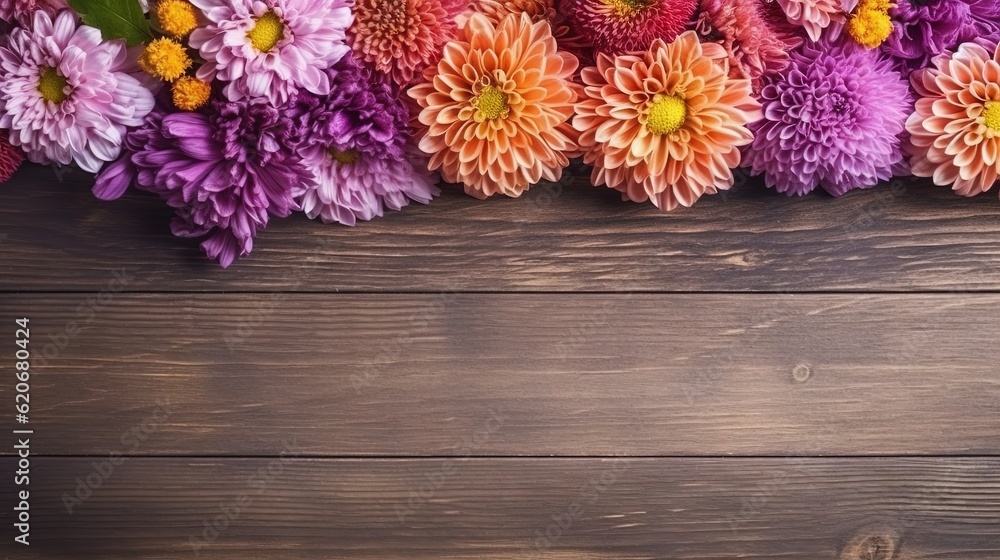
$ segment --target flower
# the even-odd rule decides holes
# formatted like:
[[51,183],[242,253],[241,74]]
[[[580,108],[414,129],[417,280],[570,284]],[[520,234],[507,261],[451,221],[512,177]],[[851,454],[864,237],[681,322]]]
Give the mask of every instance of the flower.
[[10,23],[19,23],[25,25],[30,25],[33,13],[38,10],[45,11],[50,17],[54,17],[59,11],[68,7],[65,0],[0,0],[0,19]]
[[894,23],[894,30],[882,48],[896,59],[901,69],[908,72],[929,66],[933,57],[957,46],[961,43],[973,41],[978,38],[993,42],[1000,40],[1000,0],[939,0],[932,2],[917,0],[899,0],[889,13]]
[[11,144],[7,139],[6,131],[0,131],[0,184],[4,183],[10,179],[20,166],[24,159],[24,155],[21,150]]
[[852,189],[867,188],[892,177],[894,172],[905,173],[900,138],[911,101],[905,79],[893,69],[891,61],[877,50],[868,50],[849,41],[824,42],[808,43],[792,54],[792,65],[765,88],[761,95],[764,118],[751,126],[756,138],[747,153],[747,164],[751,166],[753,174],[764,174],[767,185],[789,195],[802,195],[820,186],[835,196]]
[[801,43],[801,39],[793,32],[774,2],[767,0],[700,0],[700,15],[695,28],[704,39],[719,43],[727,51],[731,78],[750,78],[755,95],[763,86],[763,79],[766,74],[779,72],[789,65],[789,53]]
[[429,66],[436,64],[440,58],[443,45],[455,36],[456,28],[455,20],[467,0],[357,0],[354,7],[355,20],[350,30],[349,41],[357,58],[373,69],[389,76],[397,85],[404,86],[410,84]]
[[847,34],[857,43],[867,48],[873,49],[882,45],[895,29],[889,13],[891,5],[886,0],[862,0],[855,9],[848,17],[846,27]]
[[210,84],[189,76],[183,76],[173,83],[171,92],[174,105],[179,109],[186,111],[194,111],[206,105],[209,100],[211,93],[211,86]]
[[185,37],[198,26],[198,17],[194,6],[186,0],[160,0],[156,6],[157,21],[164,32],[177,38]]
[[148,74],[162,80],[171,82],[182,76],[192,64],[185,48],[177,41],[169,38],[158,38],[153,40],[146,46],[138,60],[139,67]]
[[566,16],[574,30],[579,36],[589,39],[597,51],[612,54],[646,50],[657,38],[669,42],[685,29],[695,12],[699,0],[559,0],[558,11]]
[[581,37],[573,32],[566,18],[554,8],[554,0],[472,0],[472,11],[484,14],[494,25],[499,25],[501,21],[509,15],[524,13],[528,14],[532,22],[548,21],[553,35],[556,39],[560,49],[567,50],[579,58],[588,54],[586,41]]
[[690,206],[703,194],[728,189],[734,182],[732,170],[742,160],[739,148],[753,140],[747,124],[759,117],[759,104],[752,98],[750,80],[729,78],[725,50],[713,43],[700,44],[696,32],[688,31],[669,44],[657,39],[646,52],[613,57],[599,54],[596,67],[586,67],[581,74],[586,88],[584,98],[577,106],[573,124],[580,133],[580,143],[585,149],[584,162],[593,166],[592,182],[622,191],[623,199],[638,202],[650,200],[661,210],[670,210],[679,205]]
[[496,27],[483,14],[473,14],[462,31],[463,37],[446,45],[443,58],[436,68],[426,70],[423,82],[411,88],[408,93],[420,106],[416,136],[420,149],[430,156],[430,170],[439,170],[446,181],[464,184],[467,193],[479,199],[498,193],[516,197],[543,178],[557,182],[568,163],[567,152],[577,149],[575,135],[569,123],[578,94],[571,80],[578,61],[569,53],[558,51],[548,23],[544,21],[533,23],[527,14],[507,17]]
[[377,75],[364,68],[352,56],[346,56],[328,72],[333,87],[329,96],[300,95],[292,112],[300,130],[307,132],[296,144],[302,157],[304,167],[312,173],[315,184],[305,190],[298,199],[308,218],[354,226],[357,220],[369,220],[382,214],[385,206],[398,211],[411,200],[427,203],[438,192],[428,172],[420,173],[407,158],[405,144],[410,131],[407,126],[410,114],[394,89]]
[[96,173],[103,164],[118,158],[126,128],[140,125],[153,106],[153,95],[125,70],[131,70],[124,43],[120,41],[102,42],[100,32],[94,28],[77,24],[75,14],[68,10],[59,13],[53,21],[44,10],[34,12],[32,28],[16,28],[0,51],[0,127],[11,129],[10,142],[22,148],[31,162],[42,163],[76,164],[86,171]]
[[293,199],[313,181],[290,144],[301,135],[285,107],[276,108],[261,98],[236,102],[213,101],[207,114],[186,112],[170,113],[157,109],[143,125],[127,135],[128,153],[99,175],[93,192],[101,199],[112,199],[121,195],[133,178],[141,189],[158,194],[177,212],[170,228],[179,237],[205,237],[200,245],[206,254],[227,268],[237,257],[250,254],[257,231],[267,226],[270,217],[285,217],[299,208]]
[[777,0],[778,4],[782,8],[789,22],[802,27],[813,41],[818,41],[823,31],[833,23],[844,23],[844,11],[839,0]]
[[197,49],[207,62],[196,73],[203,82],[217,78],[228,83],[223,91],[229,100],[238,101],[248,97],[266,97],[275,105],[284,103],[301,88],[320,95],[329,93],[329,83],[323,71],[335,63],[350,50],[345,41],[347,28],[351,25],[353,18],[348,0],[192,0],[193,4],[202,10],[210,23],[192,32],[189,41],[191,47]]
[[934,61],[934,67],[917,71],[911,77],[911,82],[918,95],[914,111],[906,122],[906,129],[910,133],[912,148],[911,165],[913,175],[932,178],[935,184],[942,186],[952,185],[952,189],[961,195],[972,196],[988,190],[996,183],[1000,174],[1000,48],[994,42],[989,49],[975,43],[963,43],[953,55],[937,57]]

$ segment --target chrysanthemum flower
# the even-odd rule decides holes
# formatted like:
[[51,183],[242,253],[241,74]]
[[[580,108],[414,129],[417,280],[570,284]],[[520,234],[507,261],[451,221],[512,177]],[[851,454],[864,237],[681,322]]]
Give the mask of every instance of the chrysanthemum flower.
[[553,0],[473,0],[470,9],[474,12],[482,13],[496,26],[509,15],[523,13],[528,14],[533,22],[548,21],[551,27],[552,33],[556,39],[560,49],[567,50],[579,57],[588,49],[587,42],[573,31],[564,15],[556,11]]
[[861,0],[855,8],[847,17],[847,22],[845,26],[846,33],[858,44],[867,48],[873,49],[882,45],[893,32],[894,26],[889,13],[892,5],[887,0]]
[[726,50],[729,60],[731,78],[750,78],[755,94],[763,87],[762,80],[766,74],[782,71],[789,63],[789,53],[801,43],[801,39],[792,30],[775,3],[769,0],[701,0],[699,17],[695,28],[705,40],[717,42]]
[[250,252],[257,232],[268,224],[270,217],[285,217],[300,207],[293,200],[313,181],[291,144],[301,134],[285,108],[275,108],[260,98],[241,102],[213,101],[207,114],[185,112],[169,113],[157,109],[144,125],[128,134],[128,153],[99,175],[93,192],[102,200],[119,197],[134,179],[140,188],[160,195],[178,213],[170,228],[179,237],[205,237],[200,246],[210,258],[216,259],[226,268],[237,258]]
[[162,37],[153,40],[144,47],[143,53],[139,56],[138,61],[139,67],[148,74],[154,77],[165,81],[172,82],[185,74],[192,62],[185,49],[180,43],[173,39]]
[[210,99],[211,91],[211,85],[196,78],[188,76],[183,76],[173,83],[171,90],[172,101],[177,108],[186,111],[194,111],[206,105]]
[[192,32],[189,41],[190,46],[197,49],[207,62],[198,70],[197,77],[205,82],[217,78],[228,83],[223,92],[230,101],[238,101],[248,97],[266,97],[274,104],[283,104],[301,88],[321,96],[329,92],[330,83],[324,71],[350,51],[345,42],[347,29],[353,20],[349,2],[345,0],[192,0],[193,4],[202,10],[210,23]]
[[889,12],[894,24],[893,32],[882,47],[884,51],[895,58],[900,68],[908,72],[929,66],[933,57],[956,47],[960,44],[978,39],[995,42],[1000,40],[1000,0],[939,0],[932,2],[913,0],[897,0],[895,6]]
[[123,41],[102,42],[100,30],[84,25],[77,26],[75,13],[68,10],[61,12],[53,21],[44,10],[34,12],[32,28],[15,28],[5,45],[0,47],[0,128],[11,129],[10,142],[22,148],[31,162],[42,163],[76,164],[94,174],[107,162],[118,158],[126,127],[138,126],[153,107],[153,96],[138,80],[126,72],[134,63],[129,61]]
[[430,170],[439,170],[446,181],[464,184],[467,193],[482,199],[497,193],[516,197],[542,179],[557,182],[568,163],[566,152],[576,149],[575,133],[569,123],[578,91],[570,81],[578,62],[571,54],[558,50],[547,21],[533,23],[527,14],[508,17],[495,27],[483,14],[474,14],[463,29],[463,37],[446,45],[443,58],[436,68],[425,70],[425,81],[410,89],[409,94],[421,107],[417,135],[419,148],[430,156]]
[[848,40],[832,43],[825,40],[818,43],[808,43],[792,54],[792,65],[765,87],[761,95],[764,118],[750,126],[756,137],[747,154],[747,163],[755,174],[763,173],[768,186],[789,195],[802,195],[820,186],[835,196],[853,189],[873,187],[880,181],[905,172],[900,138],[911,101],[906,82],[893,67],[891,61],[877,50],[868,50]]
[[916,71],[910,79],[918,94],[915,110],[906,123],[907,130],[911,135],[913,155],[911,161],[913,175],[931,177],[936,185],[952,185],[952,189],[961,195],[972,196],[988,190],[996,183],[1000,174],[1000,48],[994,43],[989,50],[976,43],[964,43],[953,55],[936,58],[934,67]]
[[695,12],[699,0],[558,0],[558,11],[566,16],[575,32],[580,36],[590,41],[597,51],[612,54],[646,50],[657,38],[668,42],[684,31]]
[[299,94],[293,113],[300,129],[307,133],[296,145],[303,158],[303,164],[313,175],[316,185],[306,189],[298,198],[305,213],[312,219],[319,217],[326,223],[337,222],[352,226],[359,220],[369,220],[382,215],[385,207],[398,211],[412,199],[425,204],[438,192],[429,173],[416,171],[404,152],[404,147],[410,132],[407,126],[410,114],[391,86],[361,66],[352,56],[346,56],[329,71],[333,86],[331,94],[326,96]]
[[156,5],[156,11],[157,21],[164,32],[177,38],[185,37],[198,26],[198,15],[193,5],[188,0],[159,0]]
[[443,45],[454,37],[457,29],[455,19],[469,0],[356,0],[354,7],[355,19],[349,34],[349,41],[357,58],[373,69],[389,76],[393,82],[401,86],[406,86],[418,78],[425,68],[436,63],[440,58]]
[[66,0],[0,0],[0,19],[10,23],[19,23],[25,25],[30,25],[33,13],[38,10],[44,10],[50,17],[54,17],[59,11],[68,7]]
[[0,185],[10,179],[20,166],[24,159],[24,155],[19,148],[11,145],[7,139],[7,131],[0,130]]
[[845,20],[845,14],[840,0],[777,0],[789,21],[795,25],[802,27],[813,41],[818,41],[824,29],[835,23],[842,24]]
[[746,125],[759,117],[759,104],[752,98],[750,80],[729,78],[725,50],[715,43],[700,44],[696,32],[688,31],[669,44],[657,40],[646,52],[614,57],[598,54],[597,66],[583,69],[585,97],[578,105],[573,125],[581,132],[580,143],[585,149],[584,162],[593,165],[592,182],[622,191],[623,199],[638,202],[650,200],[661,210],[671,210],[678,205],[691,206],[701,195],[727,189],[735,182],[732,171],[741,161],[740,148],[753,139]]

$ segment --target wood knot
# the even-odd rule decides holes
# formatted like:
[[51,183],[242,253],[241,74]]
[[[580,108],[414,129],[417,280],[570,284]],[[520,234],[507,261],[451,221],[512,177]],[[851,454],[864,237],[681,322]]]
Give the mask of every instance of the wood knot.
[[811,376],[811,367],[807,364],[803,363],[799,364],[793,368],[792,373],[793,380],[798,383],[803,383],[807,381]]
[[889,529],[879,529],[881,530],[868,531],[854,538],[845,548],[841,556],[841,560],[892,560],[897,558],[899,538],[897,533]]

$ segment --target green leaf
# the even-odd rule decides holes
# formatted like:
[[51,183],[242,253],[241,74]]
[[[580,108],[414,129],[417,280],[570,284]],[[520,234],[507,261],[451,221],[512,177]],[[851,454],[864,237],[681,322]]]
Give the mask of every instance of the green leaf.
[[80,14],[84,23],[100,30],[104,40],[117,39],[125,39],[126,43],[131,46],[144,43],[152,38],[148,22],[142,10],[138,0],[68,0],[69,5]]

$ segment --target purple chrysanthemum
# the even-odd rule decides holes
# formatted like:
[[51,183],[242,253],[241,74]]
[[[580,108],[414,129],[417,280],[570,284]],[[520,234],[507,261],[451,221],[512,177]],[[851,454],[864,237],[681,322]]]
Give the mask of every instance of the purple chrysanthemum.
[[20,149],[10,144],[7,139],[7,131],[0,129],[0,184],[5,183],[17,170],[24,160],[24,156]]
[[99,198],[112,199],[122,194],[134,177],[140,188],[156,193],[178,211],[172,226],[174,234],[183,237],[209,236],[200,244],[208,256],[219,260],[223,267],[251,251],[256,233],[267,225],[270,216],[285,217],[299,208],[294,199],[313,182],[291,145],[299,133],[286,108],[275,108],[262,99],[239,102],[212,102],[207,114],[184,112],[168,114],[158,110],[140,128],[129,134],[127,141],[131,155],[108,167],[98,178],[94,191]]
[[930,2],[923,0],[899,0],[889,12],[893,22],[893,32],[882,46],[883,50],[894,58],[900,68],[907,72],[928,66],[933,57],[962,43],[982,38],[994,42],[1000,39],[1000,0],[937,0]]
[[889,59],[877,51],[864,49],[848,41],[836,43],[823,42],[803,44],[791,57],[791,66],[772,80],[762,91],[763,119],[750,126],[756,137],[748,150],[747,164],[755,175],[763,173],[768,186],[791,195],[802,195],[820,186],[836,197],[852,189],[871,187],[905,170],[900,138],[910,106],[908,86]]
[[299,200],[305,213],[311,218],[320,217],[325,223],[336,222],[348,225],[382,215],[385,206],[398,211],[411,200],[427,204],[438,192],[429,173],[408,159],[406,150],[408,111],[393,88],[383,80],[375,77],[351,56],[346,56],[327,72],[332,85],[330,94],[323,96],[299,93],[295,112],[299,127],[307,133],[298,145],[305,165],[315,178],[315,186],[306,189]]
[[59,10],[67,8],[68,6],[65,0],[0,0],[0,19],[10,23],[19,23],[25,25],[30,24],[33,13],[38,10],[44,10],[50,17],[54,17]]
[[193,4],[202,10],[210,23],[192,32],[189,43],[207,61],[198,71],[198,78],[207,81],[216,78],[228,83],[223,91],[227,98],[236,101],[249,97],[267,96],[274,104],[286,103],[301,88],[320,95],[328,93],[330,85],[324,71],[350,51],[346,42],[346,32],[353,22],[351,3],[346,0],[192,0]]
[[76,14],[69,10],[62,11],[53,20],[44,9],[33,13],[31,28],[16,28],[0,50],[0,128],[11,129],[10,142],[22,148],[29,160],[38,163],[76,164],[86,171],[96,173],[104,164],[118,158],[127,127],[139,126],[154,104],[152,93],[130,73],[139,70],[129,58],[123,41],[102,41],[100,30],[78,23]]

